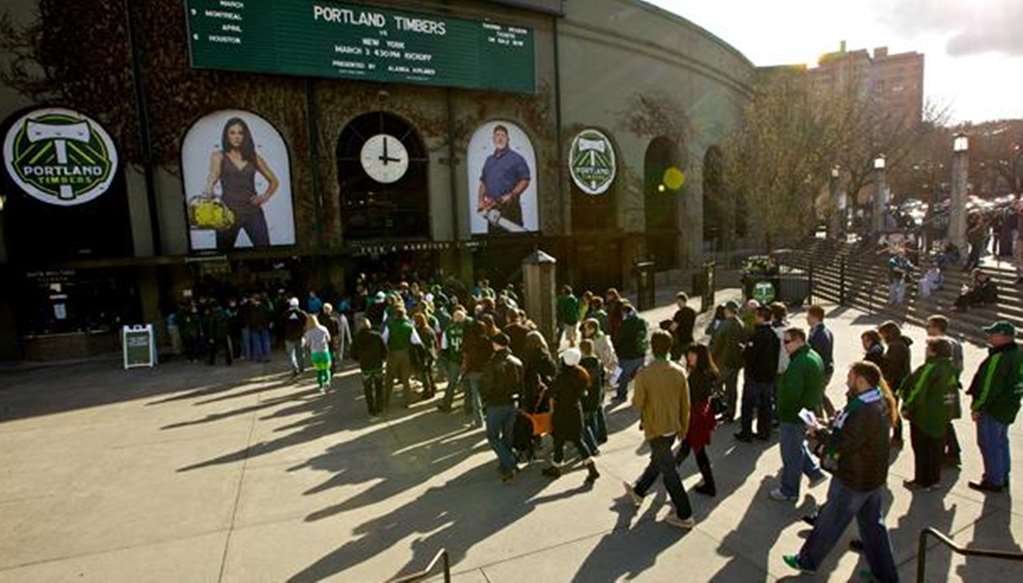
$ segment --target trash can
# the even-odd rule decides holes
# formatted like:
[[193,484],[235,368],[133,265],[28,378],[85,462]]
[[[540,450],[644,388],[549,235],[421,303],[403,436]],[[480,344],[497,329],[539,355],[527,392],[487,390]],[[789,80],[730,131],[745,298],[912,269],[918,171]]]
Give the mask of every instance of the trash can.
[[692,294],[701,298],[701,302],[700,313],[714,308],[715,273],[716,265],[714,261],[707,261],[703,264],[703,268],[692,275]]
[[810,292],[810,287],[809,276],[806,271],[798,269],[791,269],[779,275],[778,300],[783,302],[791,306],[800,306],[808,300]]
[[634,263],[633,271],[636,277],[637,297],[637,308],[640,312],[654,308],[656,303],[655,298],[655,264],[651,261],[638,261]]
[[742,284],[744,301],[754,299],[763,304],[767,304],[777,299],[779,286],[777,264],[772,257],[764,255],[747,257],[743,267]]

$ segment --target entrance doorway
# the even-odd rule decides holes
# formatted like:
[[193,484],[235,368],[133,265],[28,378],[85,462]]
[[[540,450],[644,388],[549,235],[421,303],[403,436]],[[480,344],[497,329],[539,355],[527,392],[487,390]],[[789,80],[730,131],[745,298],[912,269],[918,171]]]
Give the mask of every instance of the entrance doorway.
[[673,140],[665,137],[657,137],[651,141],[646,151],[644,165],[644,199],[646,226],[646,242],[648,255],[655,263],[656,271],[666,271],[676,267],[679,232],[676,223],[678,204],[678,198],[682,184],[675,178],[681,171],[681,158],[679,148]]

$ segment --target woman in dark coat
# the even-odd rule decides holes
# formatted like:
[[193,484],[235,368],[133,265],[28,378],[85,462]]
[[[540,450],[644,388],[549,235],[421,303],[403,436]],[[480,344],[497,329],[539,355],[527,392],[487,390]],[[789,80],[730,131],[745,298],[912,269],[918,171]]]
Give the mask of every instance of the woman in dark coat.
[[541,472],[546,476],[556,478],[562,474],[561,467],[564,457],[563,450],[566,442],[570,442],[575,446],[588,470],[586,482],[591,483],[600,476],[591,457],[592,453],[583,438],[584,425],[583,420],[582,400],[588,392],[590,381],[589,375],[579,364],[582,358],[580,350],[576,348],[570,348],[563,353],[561,367],[551,386],[553,437],[554,441],[553,464]]
[[[910,346],[913,340],[901,334],[901,329],[898,324],[892,321],[887,321],[880,326],[878,330],[887,348],[884,354],[883,363],[881,367],[884,379],[893,392],[902,385],[903,381],[912,373]],[[891,443],[893,447],[899,448],[903,447],[902,424],[900,419],[894,428]]]
[[548,348],[546,341],[540,333],[534,330],[526,334],[525,347],[525,353],[522,359],[524,372],[524,390],[521,403],[521,408],[530,413],[546,411],[545,406],[538,405],[541,395],[549,386],[556,372],[556,364]]
[[703,479],[694,489],[698,493],[716,497],[716,487],[706,447],[710,444],[711,435],[716,426],[716,419],[711,402],[712,393],[720,378],[717,368],[706,345],[694,344],[689,347],[686,353],[686,359],[690,397],[690,421],[687,436],[675,453],[675,464],[679,465],[687,458],[690,451],[695,452],[695,457]]
[[881,335],[875,330],[867,330],[861,334],[861,341],[865,352],[862,360],[873,363],[883,370],[884,362],[884,348]]

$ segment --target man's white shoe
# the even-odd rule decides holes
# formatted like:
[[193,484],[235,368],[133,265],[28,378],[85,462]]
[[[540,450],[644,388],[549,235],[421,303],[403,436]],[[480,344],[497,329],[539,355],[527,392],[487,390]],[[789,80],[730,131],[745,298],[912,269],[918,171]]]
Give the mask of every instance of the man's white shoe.
[[665,522],[673,526],[684,529],[691,529],[695,527],[695,520],[691,517],[684,519],[679,518],[676,514],[672,513],[666,517]]
[[633,487],[633,486],[626,482],[622,482],[625,489],[627,496],[634,506],[638,508],[642,505],[643,497],[638,494]]
[[788,496],[783,493],[780,489],[774,489],[769,493],[769,497],[773,500],[777,501],[792,502],[796,501],[797,498],[793,496]]

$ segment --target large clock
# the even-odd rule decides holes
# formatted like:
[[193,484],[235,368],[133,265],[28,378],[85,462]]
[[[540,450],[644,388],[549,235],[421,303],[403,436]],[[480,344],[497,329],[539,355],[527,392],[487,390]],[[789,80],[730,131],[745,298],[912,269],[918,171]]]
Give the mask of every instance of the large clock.
[[401,179],[407,171],[409,166],[409,155],[407,149],[398,138],[388,134],[381,133],[371,137],[365,141],[361,149],[360,156],[361,165],[367,174],[378,183],[389,184],[394,183]]

